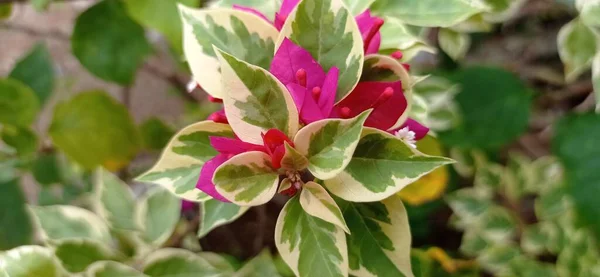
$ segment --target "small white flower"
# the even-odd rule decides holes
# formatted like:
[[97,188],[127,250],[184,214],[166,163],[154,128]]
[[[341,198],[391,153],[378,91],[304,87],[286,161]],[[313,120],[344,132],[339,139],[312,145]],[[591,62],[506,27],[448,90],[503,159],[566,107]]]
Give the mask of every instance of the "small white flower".
[[188,93],[190,93],[194,91],[197,87],[197,82],[193,79],[192,79],[187,83],[186,88]]
[[395,136],[400,139],[404,141],[406,143],[411,147],[415,149],[416,149],[416,143],[415,136],[416,134],[412,131],[410,131],[408,127],[405,127],[401,129],[397,131],[396,130]]

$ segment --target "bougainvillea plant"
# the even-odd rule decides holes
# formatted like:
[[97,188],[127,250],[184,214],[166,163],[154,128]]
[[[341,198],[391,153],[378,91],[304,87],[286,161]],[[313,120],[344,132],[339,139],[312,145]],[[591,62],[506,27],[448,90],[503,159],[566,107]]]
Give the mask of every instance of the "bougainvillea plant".
[[250,207],[265,204],[279,193],[288,199],[278,218],[275,233],[276,246],[285,261],[297,276],[413,276],[410,264],[410,233],[406,212],[397,192],[438,167],[450,163],[450,159],[425,155],[415,149],[414,142],[424,136],[428,129],[409,117],[413,80],[408,73],[408,67],[397,60],[402,56],[398,51],[388,55],[378,54],[382,19],[371,15],[368,10],[348,9],[342,0],[284,0],[273,20],[250,7],[238,6],[200,10],[180,7],[184,29],[184,52],[195,80],[210,96],[213,101],[223,101],[223,110],[210,116],[208,120],[190,125],[175,135],[154,167],[138,180],[160,184],[181,198],[201,203],[203,219],[198,235],[203,236],[213,228],[236,219]]

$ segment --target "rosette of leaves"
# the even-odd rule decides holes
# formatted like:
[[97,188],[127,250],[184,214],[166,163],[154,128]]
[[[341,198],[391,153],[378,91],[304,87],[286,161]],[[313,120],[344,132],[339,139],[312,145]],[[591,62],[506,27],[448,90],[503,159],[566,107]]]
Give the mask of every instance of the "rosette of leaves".
[[[592,81],[596,98],[596,102],[600,103],[600,21],[600,1],[594,0],[578,0],[574,2],[580,15],[564,26],[560,30],[557,38],[559,55],[564,65],[565,77],[567,83],[572,82],[578,79],[583,73],[592,71]],[[596,105],[600,108],[600,104]]]
[[275,232],[275,243],[283,259],[297,276],[413,276],[410,266],[410,234],[406,212],[397,192],[422,176],[452,161],[446,158],[425,155],[412,147],[414,140],[425,136],[428,129],[409,117],[413,81],[397,57],[378,54],[381,19],[371,16],[364,6],[350,10],[341,0],[284,1],[272,22],[264,13],[274,12],[261,5],[256,6],[199,10],[181,7],[180,11],[184,27],[184,51],[195,80],[214,98],[222,99],[225,109],[212,115],[209,120],[190,125],[174,135],[156,165],[137,180],[159,184],[181,198],[202,203],[201,237],[217,226],[233,221],[251,207],[268,203],[278,192],[290,197],[279,215]]
[[43,246],[27,245],[14,248],[0,254],[0,271],[7,276],[31,276],[42,277],[75,276],[141,276],[230,276],[249,277],[253,274],[266,274],[264,276],[280,276],[270,253],[264,252],[240,267],[223,256],[208,252],[197,253],[184,249],[168,248],[171,235],[182,232],[177,229],[180,219],[181,201],[166,190],[160,187],[154,187],[136,200],[128,186],[111,173],[103,171],[97,173],[94,193],[92,199],[92,211],[75,206],[63,205],[39,206],[30,206],[29,210],[34,218],[34,224]]
[[[560,165],[553,157],[546,157],[533,161],[519,155],[512,155],[506,167],[489,161],[479,154],[472,158],[474,186],[458,190],[445,198],[455,214],[451,218],[451,225],[464,232],[460,250],[464,255],[476,258],[482,269],[496,276],[596,276],[600,273],[598,265],[600,253],[592,234],[586,229],[576,223],[577,214],[572,204],[572,200],[567,192]],[[545,262],[556,258],[556,264]]]

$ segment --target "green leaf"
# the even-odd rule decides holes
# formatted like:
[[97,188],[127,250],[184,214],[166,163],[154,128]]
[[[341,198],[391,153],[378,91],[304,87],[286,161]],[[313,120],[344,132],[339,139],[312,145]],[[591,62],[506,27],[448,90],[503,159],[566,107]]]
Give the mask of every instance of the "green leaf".
[[89,91],[77,95],[68,101],[58,104],[55,109],[49,133],[56,147],[65,152],[68,157],[77,162],[87,169],[92,169],[100,165],[110,170],[116,170],[124,166],[137,154],[139,147],[139,135],[127,108],[102,91]]
[[568,211],[572,208],[572,202],[570,198],[564,196],[569,194],[568,188],[564,187],[559,187],[550,189],[537,197],[534,201],[535,214],[538,219],[545,220],[551,220],[556,219],[564,215]]
[[50,249],[32,245],[17,247],[0,255],[0,272],[5,274],[1,276],[14,277],[59,277],[64,275]]
[[124,3],[130,16],[140,24],[146,27],[152,28],[160,32],[170,44],[170,45],[178,54],[182,54],[182,27],[179,16],[177,4],[181,4],[192,7],[199,6],[200,0],[170,0],[166,1],[162,0],[126,0]]
[[376,0],[343,0],[344,3],[352,15],[357,15],[363,12],[369,8],[375,1]]
[[141,222],[144,229],[143,236],[146,241],[156,246],[160,246],[167,241],[173,232],[180,218],[181,201],[166,189],[159,187],[155,187],[140,200],[140,206],[138,210],[137,220]]
[[[195,81],[212,96],[223,99],[226,95],[222,90],[222,76],[218,56],[213,47],[217,47],[241,60],[264,69],[268,69],[275,52],[275,40],[278,35],[277,29],[263,19],[251,13],[232,9],[206,9],[202,10],[189,8],[179,5],[180,12],[183,22],[183,32],[184,52]],[[248,7],[247,0],[241,4]]]
[[315,276],[330,277],[334,276],[339,277],[348,276],[348,255],[344,231],[339,227],[308,214],[303,210],[298,197],[294,197],[287,202],[280,214],[278,218],[275,230],[275,243],[279,252],[283,259],[290,267],[294,272],[296,276],[303,277],[311,277]]
[[275,266],[273,259],[268,249],[264,249],[260,254],[249,261],[238,271],[233,275],[236,277],[281,277]]
[[12,11],[12,7],[13,9],[12,3],[2,3],[4,4],[0,4],[0,20],[2,20],[10,18]]
[[172,128],[156,117],[153,117],[148,119],[141,124],[139,128],[144,147],[151,150],[161,150],[167,145],[169,141],[175,133],[175,132]]
[[412,58],[407,56],[407,50],[414,47],[420,47],[417,49],[431,53],[436,53],[437,51],[434,47],[430,46],[425,39],[418,34],[408,25],[404,23],[398,18],[386,16],[384,18],[385,24],[380,28],[381,38],[381,42],[380,49],[400,49],[403,53],[403,60],[409,60]]
[[348,165],[359,142],[360,136],[363,129],[363,124],[370,113],[370,109],[351,119],[326,119],[311,123],[300,130],[294,139],[295,146],[299,153],[308,158],[309,164],[308,169],[314,176],[320,179],[328,179],[334,177],[342,171]]
[[343,171],[332,179],[325,180],[325,185],[330,192],[339,197],[349,201],[360,202],[380,201],[396,193],[411,183],[417,180],[424,175],[443,165],[452,163],[452,160],[445,158],[425,155],[409,146],[405,142],[386,132],[371,128],[364,128],[358,145],[350,162]]
[[33,238],[33,230],[30,216],[26,209],[26,201],[25,196],[21,188],[18,179],[7,181],[0,180],[0,250],[7,250],[21,245],[30,244]]
[[546,244],[549,239],[544,229],[543,230],[544,225],[540,224],[531,225],[526,227],[526,228],[523,232],[521,239],[521,247],[526,253],[534,255],[538,255],[543,254],[546,248]]
[[468,18],[473,15],[482,11],[485,7],[476,1],[452,0],[421,0],[417,1],[411,0],[379,0],[370,8],[374,13],[391,16],[395,17],[407,24],[419,26],[432,27],[450,27]]
[[0,134],[2,139],[6,145],[13,147],[21,157],[33,153],[37,150],[38,143],[38,139],[36,134],[30,129],[26,127],[16,127],[8,125],[2,127]]
[[143,273],[151,277],[185,276],[219,276],[219,271],[204,259],[187,250],[179,249],[164,248],[151,253],[145,260],[143,267]]
[[87,210],[74,206],[54,205],[56,206],[45,206],[41,207],[31,206],[30,208],[36,219],[37,225],[41,230],[41,237],[47,241],[61,241],[67,239],[73,239],[78,238],[94,240],[104,244],[110,244],[112,240],[110,236],[108,228],[103,220],[93,213]]
[[256,206],[261,205],[271,200],[277,191],[277,186],[279,182],[278,172],[271,168],[271,160],[270,156],[262,152],[256,151],[252,151],[237,155],[227,161],[217,168],[214,174],[213,179],[216,189],[221,195],[236,205],[245,206]]
[[464,188],[456,191],[446,197],[448,204],[455,214],[459,216],[461,221],[468,225],[473,224],[478,221],[493,204],[492,196],[484,190],[472,188]]
[[506,209],[502,207],[494,206],[489,208],[481,218],[481,220],[477,222],[473,228],[479,229],[483,238],[490,242],[493,242],[497,244],[507,244],[514,237],[517,231],[517,224],[512,214]]
[[59,242],[56,247],[55,254],[61,262],[65,269],[66,269],[70,272],[75,273],[84,271],[87,267],[97,261],[106,260],[111,260],[115,258],[115,255],[112,250],[101,244],[95,241],[82,239],[70,239]]
[[477,258],[477,260],[482,267],[486,270],[492,272],[496,276],[505,276],[503,275],[509,272],[511,260],[512,261],[517,258],[521,255],[519,248],[511,245],[503,245],[499,246],[495,246],[485,250]]
[[94,211],[113,228],[123,230],[136,231],[141,229],[141,223],[136,216],[137,207],[132,192],[127,185],[116,176],[105,170],[98,170],[96,178],[96,183],[94,195]]
[[[234,257],[230,256],[226,254],[219,254],[211,252],[205,252],[196,253],[198,256],[205,260],[219,271],[219,273],[224,274],[229,273],[233,274],[233,272],[241,266],[240,262]],[[198,239],[196,236],[192,236],[197,240]]]
[[328,192],[319,184],[311,181],[306,183],[302,187],[302,191],[300,195],[300,203],[305,212],[310,215],[316,217],[333,224],[343,229],[346,233],[350,233],[340,209]]
[[85,273],[85,277],[114,277],[118,276],[129,277],[145,277],[142,273],[126,265],[117,262],[111,261],[100,261],[95,263],[88,267]]
[[595,57],[592,64],[592,81],[595,94],[596,102],[596,110],[599,111],[600,109],[600,53],[597,53]]
[[39,101],[32,89],[18,81],[8,78],[10,79],[0,79],[0,124],[20,126],[28,126],[34,121],[40,108]]
[[295,148],[291,146],[286,142],[284,142],[285,146],[285,152],[283,157],[281,161],[281,165],[283,169],[301,171],[305,169],[309,166],[309,162],[307,158],[296,150]]
[[96,4],[81,14],[77,18],[71,39],[71,45],[73,53],[83,66],[93,74],[102,79],[124,85],[128,85],[133,83],[136,71],[147,55],[151,53],[151,47],[145,37],[144,29],[129,17],[121,1],[111,0],[105,0]]
[[207,234],[214,229],[218,227],[229,223],[235,220],[244,214],[248,209],[248,207],[242,207],[232,203],[223,202],[218,200],[210,199],[201,203],[201,222],[200,227],[198,231],[198,236],[199,238],[203,237]]
[[380,202],[362,203],[353,203],[338,199],[338,203],[343,213],[352,235],[347,235],[350,271],[351,275],[364,276],[413,276],[411,266],[410,253],[411,237],[407,213],[399,196],[394,195]]
[[262,133],[266,133],[270,129],[278,129],[289,137],[293,137],[299,128],[298,112],[291,95],[283,84],[274,76],[266,70],[238,59],[231,55],[215,48],[221,65],[223,96],[224,107],[229,123],[238,137],[244,141],[256,144],[263,144]]
[[351,92],[358,82],[361,74],[364,57],[363,42],[360,31],[352,15],[344,6],[342,0],[305,0],[300,2],[295,10],[290,14],[281,30],[277,43],[277,49],[286,37],[310,52],[313,58],[327,71],[335,66],[340,72],[336,97],[336,101],[340,101]]
[[178,132],[167,145],[160,158],[152,168],[137,178],[137,181],[153,183],[157,184],[167,189],[179,197],[189,201],[201,202],[211,198],[208,195],[196,188],[196,186],[201,169],[204,163],[219,153],[211,146],[209,137],[213,136],[234,138],[234,135],[229,125],[217,123],[210,121],[203,121],[188,126]]
[[568,184],[568,192],[572,197],[579,216],[591,231],[595,234],[596,238],[600,238],[600,203],[595,196],[600,194],[600,171],[597,170],[597,165],[600,154],[600,144],[598,144],[597,139],[600,135],[600,115],[588,113],[580,115],[571,115],[560,120],[555,127],[555,135],[552,145],[553,153],[558,156],[564,167],[566,175],[566,180]]
[[578,9],[579,11],[581,20],[587,25],[591,27],[600,27],[600,1],[596,0],[576,0]]
[[[530,91],[520,79],[511,73],[501,69],[486,67],[471,67],[458,73],[455,78],[460,86],[460,91],[455,98],[458,103],[459,112],[462,118],[457,126],[448,131],[440,132],[440,139],[447,145],[469,149],[474,148],[497,149],[511,142],[527,129],[532,99]],[[481,93],[481,88],[486,88],[486,93]]]
[[211,7],[231,8],[235,4],[253,8],[259,11],[268,18],[272,20],[275,14],[279,9],[280,5],[281,7],[282,0],[218,0],[211,3]]
[[465,254],[470,256],[474,256],[481,255],[479,254],[490,246],[492,244],[485,239],[479,234],[479,230],[473,229],[467,229],[462,238],[460,247],[460,251]]
[[26,56],[19,60],[9,75],[9,77],[22,82],[32,88],[38,99],[41,104],[44,104],[51,94],[54,88],[55,76],[54,70],[50,54],[45,44],[39,43],[34,46]]
[[469,50],[471,43],[471,39],[469,35],[464,33],[454,31],[446,28],[441,28],[438,34],[438,41],[440,48],[454,60],[459,60],[463,58]]
[[38,157],[35,160],[32,165],[32,174],[37,182],[43,185],[49,185],[57,183],[63,181],[63,174],[61,170],[61,166],[63,166],[59,160],[58,154],[54,153],[39,153]]
[[558,48],[560,57],[564,65],[565,75],[566,81],[569,82],[575,81],[580,75],[589,69],[597,50],[597,43],[596,38],[592,30],[583,23],[580,18],[576,18],[561,28],[558,34]]

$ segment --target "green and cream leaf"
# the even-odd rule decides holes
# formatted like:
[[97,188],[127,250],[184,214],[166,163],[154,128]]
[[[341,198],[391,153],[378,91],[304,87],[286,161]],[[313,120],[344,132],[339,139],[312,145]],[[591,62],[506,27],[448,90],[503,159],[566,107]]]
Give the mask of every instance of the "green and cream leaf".
[[371,9],[376,15],[385,15],[395,17],[410,25],[429,27],[449,27],[463,21],[472,16],[485,10],[488,7],[477,1],[453,0],[382,0],[376,2]]
[[320,179],[328,179],[334,177],[346,167],[350,161],[358,142],[363,129],[363,125],[370,112],[370,109],[351,119],[326,119],[314,122],[306,126],[300,130],[294,139],[294,143],[298,152],[308,158],[309,164],[308,169],[314,176]]
[[336,100],[339,101],[349,94],[359,81],[364,59],[363,41],[355,19],[341,0],[304,0],[298,4],[297,8],[288,16],[277,41],[277,47],[287,38],[310,52],[313,58],[327,71],[335,66],[340,70]]
[[320,184],[313,182],[308,182],[302,186],[302,191],[300,195],[300,203],[305,212],[310,215],[321,219],[327,222],[334,224],[343,229],[346,233],[350,234],[350,232],[338,205],[336,204],[334,200]]
[[326,277],[341,277],[348,276],[348,255],[346,243],[346,237],[343,230],[335,225],[308,214],[303,210],[298,197],[294,197],[287,202],[278,218],[275,230],[275,243],[279,252],[283,259],[290,267],[297,277],[311,277],[315,276]]
[[253,8],[259,11],[264,15],[272,21],[273,17],[278,10],[282,3],[282,0],[217,0],[217,1],[210,3],[209,6],[215,8],[230,8],[234,5],[240,5]]
[[471,43],[471,39],[469,35],[464,33],[459,32],[445,28],[441,28],[438,34],[438,40],[440,48],[454,60],[459,60],[463,58],[466,54],[470,47]]
[[281,165],[283,169],[293,170],[300,171],[305,169],[308,167],[309,163],[308,159],[303,155],[298,152],[295,148],[289,145],[289,143],[285,142],[285,153],[281,161]]
[[138,277],[142,277],[147,276],[140,272],[124,264],[112,261],[100,261],[95,263],[88,267],[85,273],[85,277],[112,277],[117,276]]
[[273,258],[269,250],[265,248],[260,254],[249,261],[239,270],[234,274],[234,277],[281,277],[274,263]]
[[85,209],[74,206],[58,205],[52,206],[29,206],[32,212],[36,223],[39,228],[42,239],[49,242],[58,242],[62,240],[80,238],[94,240],[98,242],[110,245],[112,241],[107,225],[102,219],[95,214]]
[[0,270],[1,276],[12,277],[27,277],[31,276],[40,277],[60,277],[65,275],[65,273],[58,263],[52,252],[49,248],[44,248],[40,246],[31,245],[27,245],[11,249],[11,250],[0,254]]
[[592,66],[592,81],[595,94],[596,103],[596,110],[600,112],[600,50],[596,55],[593,61]]
[[118,177],[107,171],[103,170],[99,170],[96,174],[96,180],[93,206],[95,212],[113,228],[124,230],[136,231],[141,229],[141,224],[135,216],[137,206],[133,196],[132,192],[125,183],[121,181]]
[[575,81],[580,75],[590,68],[592,62],[597,50],[597,43],[596,38],[592,30],[582,22],[580,18],[576,18],[561,28],[558,34],[558,48],[560,57],[564,65],[565,75],[566,81],[569,82]]
[[353,203],[338,199],[338,203],[343,213],[345,219],[352,234],[347,236],[350,274],[357,276],[413,276],[410,257],[411,237],[407,213],[399,196],[394,195],[380,202],[362,203]]
[[267,154],[257,151],[252,151],[237,155],[227,161],[217,168],[213,177],[213,181],[217,191],[224,197],[236,205],[245,206],[256,206],[261,205],[269,201],[276,193],[279,180],[278,174],[271,166],[271,159]]
[[152,253],[145,258],[145,262],[142,267],[145,275],[152,277],[181,276],[221,276],[219,270],[212,265],[206,260],[192,252],[183,249],[163,248]]
[[403,60],[409,60],[413,57],[407,57],[407,50],[414,48],[423,51],[435,54],[437,49],[429,45],[425,39],[418,34],[414,29],[395,17],[385,16],[384,18],[385,24],[380,28],[381,38],[381,42],[380,49],[400,49],[403,53]]
[[365,128],[361,138],[350,162],[341,173],[330,179],[325,180],[325,186],[331,193],[345,200],[356,202],[369,202],[382,200],[394,194],[426,174],[441,166],[452,163],[451,159],[426,155],[409,146],[405,142],[386,132],[371,128]]
[[201,238],[217,227],[224,225],[235,220],[244,214],[248,209],[248,207],[243,207],[232,203],[228,203],[213,199],[211,199],[201,203],[201,222],[200,227],[198,231],[198,237]]
[[221,85],[222,77],[219,62],[216,54],[213,49],[213,45],[237,57],[254,65],[264,68],[269,68],[274,52],[274,43],[278,36],[277,29],[260,17],[251,13],[232,9],[208,9],[202,10],[194,9],[180,5],[179,8],[183,23],[183,34],[184,52],[193,75],[196,82],[211,95],[218,98],[224,97]]
[[291,95],[287,89],[278,79],[265,69],[250,64],[220,50],[215,47],[221,66],[224,108],[230,125],[241,140],[256,144],[263,144],[262,133],[266,133],[270,129],[278,129],[291,138],[295,135],[299,127],[298,112]]
[[57,245],[54,253],[66,270],[72,273],[82,272],[89,266],[97,261],[118,259],[117,255],[113,250],[98,242],[92,240],[80,239],[69,239],[59,242]]
[[234,138],[234,134],[229,125],[207,121],[203,121],[188,126],[183,129],[173,137],[166,147],[158,161],[151,169],[137,178],[137,181],[153,183],[160,185],[179,197],[189,201],[201,202],[211,198],[200,190],[196,188],[196,186],[201,169],[204,163],[219,153],[210,145],[210,136],[217,136]]
[[369,8],[375,1],[376,0],[343,0],[344,3],[350,12],[355,16],[363,12]]
[[137,220],[141,222],[143,227],[143,236],[144,240],[155,246],[161,246],[171,235],[175,228],[180,217],[181,200],[165,189],[161,187],[155,187],[140,200],[140,206],[137,215]]

